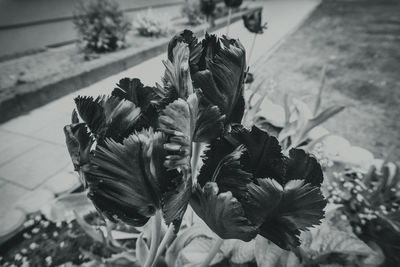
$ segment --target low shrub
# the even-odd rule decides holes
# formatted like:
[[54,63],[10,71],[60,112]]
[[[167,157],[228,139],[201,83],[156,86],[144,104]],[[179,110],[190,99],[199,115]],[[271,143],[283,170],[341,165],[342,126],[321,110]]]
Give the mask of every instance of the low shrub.
[[139,13],[135,19],[133,23],[134,28],[136,29],[141,36],[150,37],[154,37],[163,36],[167,35],[172,32],[171,18],[165,15],[155,12],[154,13],[152,9],[148,9],[147,11]]
[[126,40],[126,36],[131,27],[130,23],[126,18],[120,9],[118,3],[113,0],[92,0],[88,2],[81,1],[77,4],[73,22],[78,32],[79,40],[88,51],[89,52],[94,52],[98,53],[114,51],[125,46]]
[[188,24],[193,26],[201,24],[205,19],[200,7],[200,1],[194,0],[187,0],[183,5],[181,11],[182,16],[187,17],[188,23]]

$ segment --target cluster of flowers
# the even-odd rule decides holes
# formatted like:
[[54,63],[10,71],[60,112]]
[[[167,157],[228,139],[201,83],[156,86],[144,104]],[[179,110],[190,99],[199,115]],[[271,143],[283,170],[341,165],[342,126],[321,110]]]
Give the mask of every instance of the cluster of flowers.
[[[88,97],[80,96],[75,99],[77,110],[73,112],[72,123],[64,128],[67,144],[75,169],[79,174],[91,200],[99,211],[111,221],[122,221],[133,226],[142,226],[160,210],[167,225],[172,224],[177,233],[189,203],[200,218],[217,234],[224,239],[238,239],[249,241],[259,234],[285,249],[292,249],[300,244],[300,231],[319,224],[324,215],[325,200],[320,189],[323,178],[321,167],[315,158],[298,149],[291,149],[288,155],[284,155],[277,139],[256,127],[247,130],[240,124],[244,113],[243,87],[246,74],[246,60],[245,49],[238,40],[208,34],[200,43],[190,30],[186,30],[172,38],[168,47],[168,60],[163,62],[166,68],[162,85],[145,86],[137,79],[122,78],[110,96]],[[196,147],[200,143],[208,144],[203,159],[203,164],[198,175],[195,167]]]
[[386,225],[395,231],[400,233],[400,225],[398,221],[400,214],[400,203],[399,199],[400,177],[398,172],[394,166],[389,165],[383,166],[382,170],[378,170],[374,167],[366,174],[353,169],[338,173],[333,173],[333,179],[327,187],[329,193],[328,200],[333,203],[343,205],[345,209],[345,213],[352,223],[357,234],[363,233],[368,224],[373,224]]

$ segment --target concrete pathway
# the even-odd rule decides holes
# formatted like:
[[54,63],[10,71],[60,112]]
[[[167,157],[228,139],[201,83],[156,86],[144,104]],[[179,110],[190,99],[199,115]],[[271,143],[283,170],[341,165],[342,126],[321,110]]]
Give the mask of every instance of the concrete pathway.
[[[74,106],[73,98],[78,95],[90,95],[109,94],[118,80],[123,77],[140,78],[144,84],[152,85],[162,77],[164,68],[161,60],[166,58],[166,53],[125,71],[96,83],[35,110],[25,115],[12,120],[0,126],[0,238],[6,226],[14,224],[6,220],[21,215],[15,215],[15,208],[25,213],[37,210],[50,199],[59,194],[78,184],[78,180],[73,171],[72,165],[64,143],[64,136],[62,127],[70,122],[70,115]],[[257,42],[252,57],[254,64],[268,56],[287,34],[294,30],[318,4],[319,0],[274,0],[261,2],[264,7],[263,19],[268,22],[269,28],[264,34],[257,37]],[[244,46],[249,50],[253,36],[244,28],[241,20],[230,27],[230,36],[240,39]],[[215,32],[219,35],[225,34],[225,28]],[[13,216],[7,215],[13,212]]]

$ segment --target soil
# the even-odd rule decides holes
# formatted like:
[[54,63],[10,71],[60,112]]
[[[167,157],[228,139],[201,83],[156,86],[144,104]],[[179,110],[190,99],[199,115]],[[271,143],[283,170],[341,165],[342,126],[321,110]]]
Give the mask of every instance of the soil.
[[326,82],[323,94],[322,107],[327,107],[334,104],[347,105],[347,109],[323,125],[334,134],[341,135],[346,138],[354,145],[363,147],[370,150],[377,158],[386,158],[392,149],[390,160],[397,162],[400,158],[400,105],[400,18],[399,14],[400,6],[400,1],[394,0],[324,0],[298,30],[284,41],[277,51],[269,58],[260,59],[255,68],[258,74],[277,83],[277,87],[274,93],[275,101],[282,105],[284,93],[303,99],[310,104],[319,87],[322,67],[326,66]]

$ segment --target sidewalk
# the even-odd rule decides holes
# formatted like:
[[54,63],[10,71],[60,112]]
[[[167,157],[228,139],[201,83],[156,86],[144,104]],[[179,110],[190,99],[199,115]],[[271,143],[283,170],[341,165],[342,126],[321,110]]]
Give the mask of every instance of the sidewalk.
[[[79,184],[78,178],[74,173],[64,142],[62,127],[70,122],[70,115],[73,108],[73,98],[78,95],[90,95],[109,94],[118,80],[123,77],[140,78],[144,84],[153,85],[162,75],[164,68],[161,60],[167,58],[165,53],[139,65],[80,90],[8,122],[0,126],[0,237],[4,234],[5,228],[13,226],[24,218],[24,214],[38,210],[45,203],[55,196],[68,190]],[[255,63],[261,59],[269,56],[270,52],[280,43],[285,36],[296,28],[318,4],[319,0],[299,0],[295,1],[283,0],[263,1],[264,10],[263,19],[268,22],[269,29],[262,35],[258,36],[257,43],[253,53],[251,62]],[[243,27],[243,21],[232,24],[229,32],[232,37],[240,39],[244,46],[249,50],[253,35]],[[225,28],[215,32],[219,35],[225,34]]]

